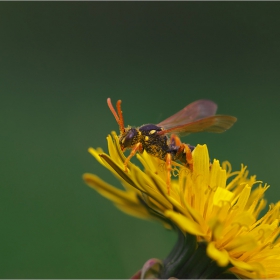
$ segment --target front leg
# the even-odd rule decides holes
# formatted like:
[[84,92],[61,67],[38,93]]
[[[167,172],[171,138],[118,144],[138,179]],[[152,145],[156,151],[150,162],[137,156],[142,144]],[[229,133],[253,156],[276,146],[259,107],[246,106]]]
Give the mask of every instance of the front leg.
[[124,162],[124,171],[126,172],[128,171],[127,168],[128,163],[130,160],[137,152],[138,151],[142,153],[143,152],[143,148],[141,143],[140,142],[136,144],[132,149],[129,155]]

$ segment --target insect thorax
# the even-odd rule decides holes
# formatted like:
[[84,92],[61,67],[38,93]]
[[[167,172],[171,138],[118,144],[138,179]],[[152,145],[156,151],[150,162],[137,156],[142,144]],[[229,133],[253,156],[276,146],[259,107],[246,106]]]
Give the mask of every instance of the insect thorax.
[[152,124],[146,124],[148,125],[144,125],[139,128],[140,136],[140,141],[144,150],[150,154],[164,160],[167,152],[168,151],[167,138],[165,135],[158,135],[157,132],[162,131],[162,128]]

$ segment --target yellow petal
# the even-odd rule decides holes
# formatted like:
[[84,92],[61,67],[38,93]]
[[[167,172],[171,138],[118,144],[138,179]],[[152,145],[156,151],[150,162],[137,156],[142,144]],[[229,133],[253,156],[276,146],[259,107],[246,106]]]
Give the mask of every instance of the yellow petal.
[[83,174],[83,178],[87,184],[98,192],[103,196],[112,201],[115,205],[117,207],[126,213],[139,218],[144,218],[146,219],[151,217],[147,210],[137,198],[135,191],[124,191],[116,188],[112,186],[105,182],[97,176],[92,174]]
[[218,250],[215,246],[215,244],[214,242],[210,242],[207,247],[207,255],[213,259],[216,260],[219,266],[224,266],[228,265],[229,261],[229,257],[227,251],[223,249],[222,250]]
[[125,213],[132,216],[143,219],[151,219],[151,216],[144,207],[140,207],[140,205],[124,204],[125,205],[119,204],[115,204],[116,207]]
[[226,184],[226,170],[222,169],[220,165],[218,160],[214,159],[214,160],[211,166],[210,174],[209,185],[211,189],[216,189],[217,187],[224,188],[225,188]]
[[120,148],[119,143],[119,139],[116,133],[114,132],[112,132],[112,136],[110,135],[107,136],[108,148],[109,153],[110,157],[111,157],[120,164],[124,162],[125,161],[125,157],[123,153]]
[[238,211],[240,212],[244,211],[244,209],[246,205],[250,195],[251,191],[251,186],[250,188],[247,184],[243,189],[240,195],[236,205],[238,207]]
[[116,203],[119,203],[125,201],[137,203],[136,194],[135,192],[128,192],[118,189],[107,183],[101,179],[97,176],[93,174],[86,173],[83,176],[84,181],[91,187],[97,191],[103,196],[112,201]]
[[206,145],[200,145],[198,144],[194,150],[193,153],[193,177],[199,181],[198,185],[202,184],[207,185],[208,185],[209,175],[209,157],[208,150]]
[[231,252],[230,253],[231,255],[238,254],[245,252],[250,251],[257,247],[258,245],[256,240],[251,234],[247,233],[247,234],[242,236],[238,236],[231,241],[226,247],[227,250]]
[[94,156],[97,161],[104,166],[104,164],[99,155],[104,152],[101,150],[103,149],[95,149],[90,147],[88,150],[89,153],[93,156]]
[[194,150],[192,154],[193,156],[193,175],[192,177],[195,184],[195,188],[193,189],[196,199],[195,198],[193,207],[199,211],[202,214],[204,210],[206,197],[203,194],[208,190],[209,174],[209,157],[208,150],[206,145],[200,145],[198,144]]
[[168,210],[164,213],[166,217],[171,219],[178,227],[184,231],[194,235],[204,236],[205,234],[205,233],[201,231],[201,227],[198,224],[182,215],[173,211]]
[[[241,261],[238,260],[230,257],[230,261],[233,265],[235,267],[241,270],[254,271],[254,266],[255,268],[254,264],[251,264],[247,262]],[[237,271],[236,269],[235,271]]]
[[234,194],[230,191],[224,188],[218,187],[213,197],[213,204],[218,206],[222,206],[223,204],[223,202],[231,202],[234,196]]
[[223,225],[218,219],[218,217],[215,217],[210,220],[209,220],[208,224],[213,233],[213,236],[215,240],[219,239],[222,235],[223,229],[224,229]]

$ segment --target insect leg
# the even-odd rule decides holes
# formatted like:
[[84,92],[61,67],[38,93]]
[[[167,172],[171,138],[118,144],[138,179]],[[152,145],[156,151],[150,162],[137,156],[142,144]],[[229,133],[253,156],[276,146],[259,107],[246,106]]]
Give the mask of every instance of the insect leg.
[[127,167],[128,163],[130,160],[137,152],[138,151],[142,152],[143,150],[142,144],[140,142],[138,143],[132,148],[131,152],[124,162],[124,171],[127,172]]
[[167,194],[170,195],[171,183],[171,172],[172,168],[171,161],[171,154],[169,153],[168,152],[166,156],[166,160],[167,176]]
[[183,151],[186,155],[186,161],[191,171],[193,170],[193,161],[192,152],[190,148],[187,144],[182,143],[181,147],[179,148],[183,147]]
[[177,135],[173,134],[170,136],[170,138],[171,146],[176,147],[182,146],[181,145],[182,143],[180,139]]
[[185,144],[180,141],[179,137],[173,134],[172,133],[170,140],[171,140],[171,144],[173,148],[177,149],[174,159],[177,160],[181,161],[181,162],[186,164],[190,169],[191,170],[193,170],[193,165],[192,150],[189,145]]

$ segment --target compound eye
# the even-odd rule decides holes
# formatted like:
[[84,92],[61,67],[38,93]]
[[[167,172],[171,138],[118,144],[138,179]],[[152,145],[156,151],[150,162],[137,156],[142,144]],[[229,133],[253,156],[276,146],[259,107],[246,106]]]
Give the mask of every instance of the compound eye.
[[137,135],[137,131],[134,129],[130,129],[128,132],[121,141],[121,144],[123,148],[131,147],[135,136]]

